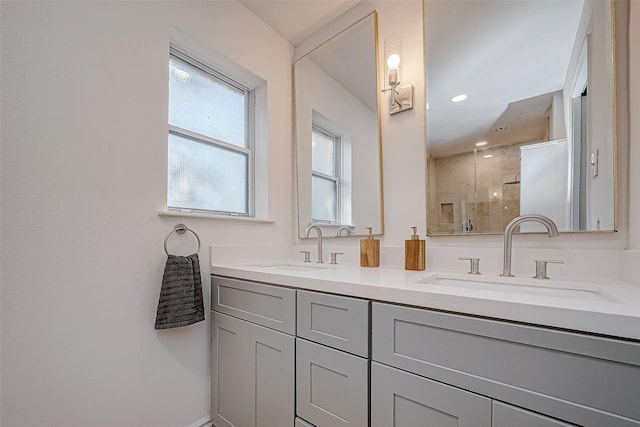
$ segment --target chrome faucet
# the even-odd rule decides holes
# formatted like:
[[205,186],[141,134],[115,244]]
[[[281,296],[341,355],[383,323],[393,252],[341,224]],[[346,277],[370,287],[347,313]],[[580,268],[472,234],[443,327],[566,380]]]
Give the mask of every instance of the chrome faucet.
[[336,237],[340,237],[342,233],[342,231],[346,231],[348,236],[349,235],[353,234],[349,226],[343,225],[342,225],[337,229],[336,236]]
[[556,237],[559,235],[556,224],[549,218],[542,215],[534,214],[529,214],[516,217],[507,225],[504,232],[503,267],[503,272],[500,276],[507,277],[514,277],[511,273],[512,243],[512,236],[516,228],[523,222],[538,222],[546,227],[549,235],[549,237]]
[[323,263],[322,249],[323,243],[323,238],[321,229],[318,225],[312,224],[306,230],[306,237],[309,238],[310,230],[315,229],[317,234],[318,240],[318,252],[317,263]]

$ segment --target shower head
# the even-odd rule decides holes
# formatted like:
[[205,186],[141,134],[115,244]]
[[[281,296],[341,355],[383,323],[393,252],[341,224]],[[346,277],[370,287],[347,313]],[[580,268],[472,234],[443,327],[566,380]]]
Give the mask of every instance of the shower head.
[[520,172],[518,172],[514,177],[513,181],[506,182],[502,185],[511,185],[520,184],[520,178],[519,180]]

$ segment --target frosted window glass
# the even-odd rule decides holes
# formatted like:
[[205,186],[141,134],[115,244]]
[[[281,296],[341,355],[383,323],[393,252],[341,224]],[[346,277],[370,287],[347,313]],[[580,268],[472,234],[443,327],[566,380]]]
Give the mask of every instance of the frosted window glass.
[[332,180],[327,179],[317,176],[312,176],[312,219],[318,221],[336,222],[336,182]]
[[245,92],[232,86],[189,64],[171,56],[169,64],[169,124],[231,144],[245,148]]
[[248,166],[248,159],[246,154],[236,152],[175,134],[169,133],[168,178],[168,205],[173,208],[184,208],[201,210],[230,212],[248,214],[247,192],[248,186],[247,176]]
[[328,175],[335,176],[335,139],[319,131],[314,130],[312,133],[312,170]]

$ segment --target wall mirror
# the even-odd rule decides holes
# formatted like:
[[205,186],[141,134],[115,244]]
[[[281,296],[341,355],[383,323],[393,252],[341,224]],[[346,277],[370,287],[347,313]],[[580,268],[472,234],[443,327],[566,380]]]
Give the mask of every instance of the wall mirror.
[[294,75],[298,216],[298,233],[300,238],[306,237],[305,231],[311,223],[322,227],[324,236],[335,237],[339,231],[341,236],[367,234],[366,227],[372,227],[375,234],[383,234],[380,128],[377,67],[377,13],[372,12],[317,47],[294,63]]
[[[589,0],[543,1],[425,0],[425,46],[427,83],[428,207],[428,235],[479,234],[501,234],[507,223],[518,215],[536,213],[553,218],[560,231],[611,231],[616,229],[616,162],[615,69],[614,6],[611,1]],[[542,230],[533,225],[528,229],[522,225],[521,232]]]

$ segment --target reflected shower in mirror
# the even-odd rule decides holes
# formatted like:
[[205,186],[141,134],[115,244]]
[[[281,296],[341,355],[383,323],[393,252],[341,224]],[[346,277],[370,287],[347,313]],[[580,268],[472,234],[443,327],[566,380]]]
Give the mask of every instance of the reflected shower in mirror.
[[377,14],[373,12],[325,42],[294,63],[297,180],[298,202],[298,234],[301,239],[306,237],[305,230],[312,224],[320,225],[325,236],[342,236],[367,234],[365,227],[373,227],[374,233],[383,233],[377,64]]
[[[506,224],[518,215],[537,213],[553,218],[560,231],[609,231],[615,229],[615,189],[616,164],[614,70],[613,56],[615,45],[612,33],[614,9],[610,1],[582,0],[545,1],[425,0],[425,44],[427,85],[428,197],[428,234],[501,234]],[[540,231],[534,226],[519,231]]]

